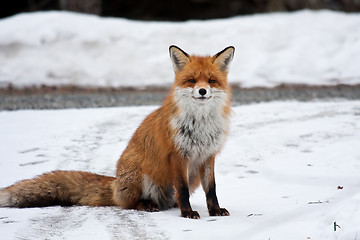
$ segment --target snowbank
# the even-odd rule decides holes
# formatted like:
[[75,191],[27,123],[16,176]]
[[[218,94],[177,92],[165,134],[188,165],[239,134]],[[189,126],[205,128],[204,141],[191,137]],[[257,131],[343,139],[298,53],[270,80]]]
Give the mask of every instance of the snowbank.
[[169,86],[174,78],[168,54],[168,46],[175,43],[189,53],[203,54],[213,54],[232,44],[237,48],[230,73],[231,83],[245,87],[265,86],[272,87],[281,84],[302,84],[317,85],[354,84],[360,83],[360,15],[340,13],[328,11],[302,11],[293,13],[283,13],[256,15],[219,20],[199,21],[190,21],[181,23],[132,21],[123,19],[105,18],[66,12],[44,12],[21,14],[0,21],[0,87],[5,87],[10,83],[18,88],[35,85],[67,85],[113,87],[131,86],[135,87],[154,86]]

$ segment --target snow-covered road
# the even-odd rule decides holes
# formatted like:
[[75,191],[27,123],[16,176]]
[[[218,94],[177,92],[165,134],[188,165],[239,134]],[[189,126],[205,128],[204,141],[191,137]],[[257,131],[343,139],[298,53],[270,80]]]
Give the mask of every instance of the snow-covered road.
[[[10,209],[0,208],[0,227],[1,239],[186,239],[269,239],[298,240],[308,239],[345,240],[360,238],[360,101],[334,101],[330,102],[277,102],[234,107],[231,131],[227,142],[216,163],[217,190],[220,204],[231,212],[230,217],[208,217],[204,194],[200,188],[191,198],[192,205],[201,215],[201,220],[180,219],[178,208],[156,213],[147,213],[108,207],[91,208],[87,207],[57,207],[26,209]],[[138,124],[156,107],[122,107],[120,108],[0,112],[0,187],[4,187],[24,178],[31,178],[44,172],[57,169],[70,170],[84,170],[114,176],[116,162]],[[334,232],[334,221],[340,226]]]

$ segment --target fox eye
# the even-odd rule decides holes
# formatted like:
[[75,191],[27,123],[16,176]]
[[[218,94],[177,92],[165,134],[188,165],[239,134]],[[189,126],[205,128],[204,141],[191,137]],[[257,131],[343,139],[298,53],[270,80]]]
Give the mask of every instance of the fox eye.
[[211,79],[207,82],[210,83],[215,83],[217,81],[212,79]]
[[189,79],[188,82],[192,83],[196,83],[196,80],[194,79]]

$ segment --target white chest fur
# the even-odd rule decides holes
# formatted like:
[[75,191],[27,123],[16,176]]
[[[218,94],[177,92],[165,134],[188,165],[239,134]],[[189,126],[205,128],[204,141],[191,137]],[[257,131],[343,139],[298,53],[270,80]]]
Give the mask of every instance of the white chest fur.
[[174,140],[175,144],[183,155],[190,160],[192,164],[197,164],[205,160],[213,154],[219,151],[225,141],[229,126],[229,116],[224,115],[223,110],[226,102],[227,96],[226,92],[221,90],[212,89],[212,95],[211,99],[201,100],[194,99],[192,93],[192,88],[187,88],[183,89],[179,88],[175,92],[174,96],[180,113],[171,120],[171,124],[176,133]]

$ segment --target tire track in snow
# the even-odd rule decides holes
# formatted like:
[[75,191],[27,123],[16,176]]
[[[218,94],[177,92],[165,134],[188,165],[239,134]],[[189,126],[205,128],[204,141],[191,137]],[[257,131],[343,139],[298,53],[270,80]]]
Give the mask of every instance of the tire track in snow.
[[24,240],[51,239],[109,239],[113,240],[128,239],[168,239],[154,224],[149,213],[139,212],[132,210],[124,210],[114,207],[77,207],[54,207],[44,208],[41,214],[28,220],[28,226],[18,231],[15,239]]

